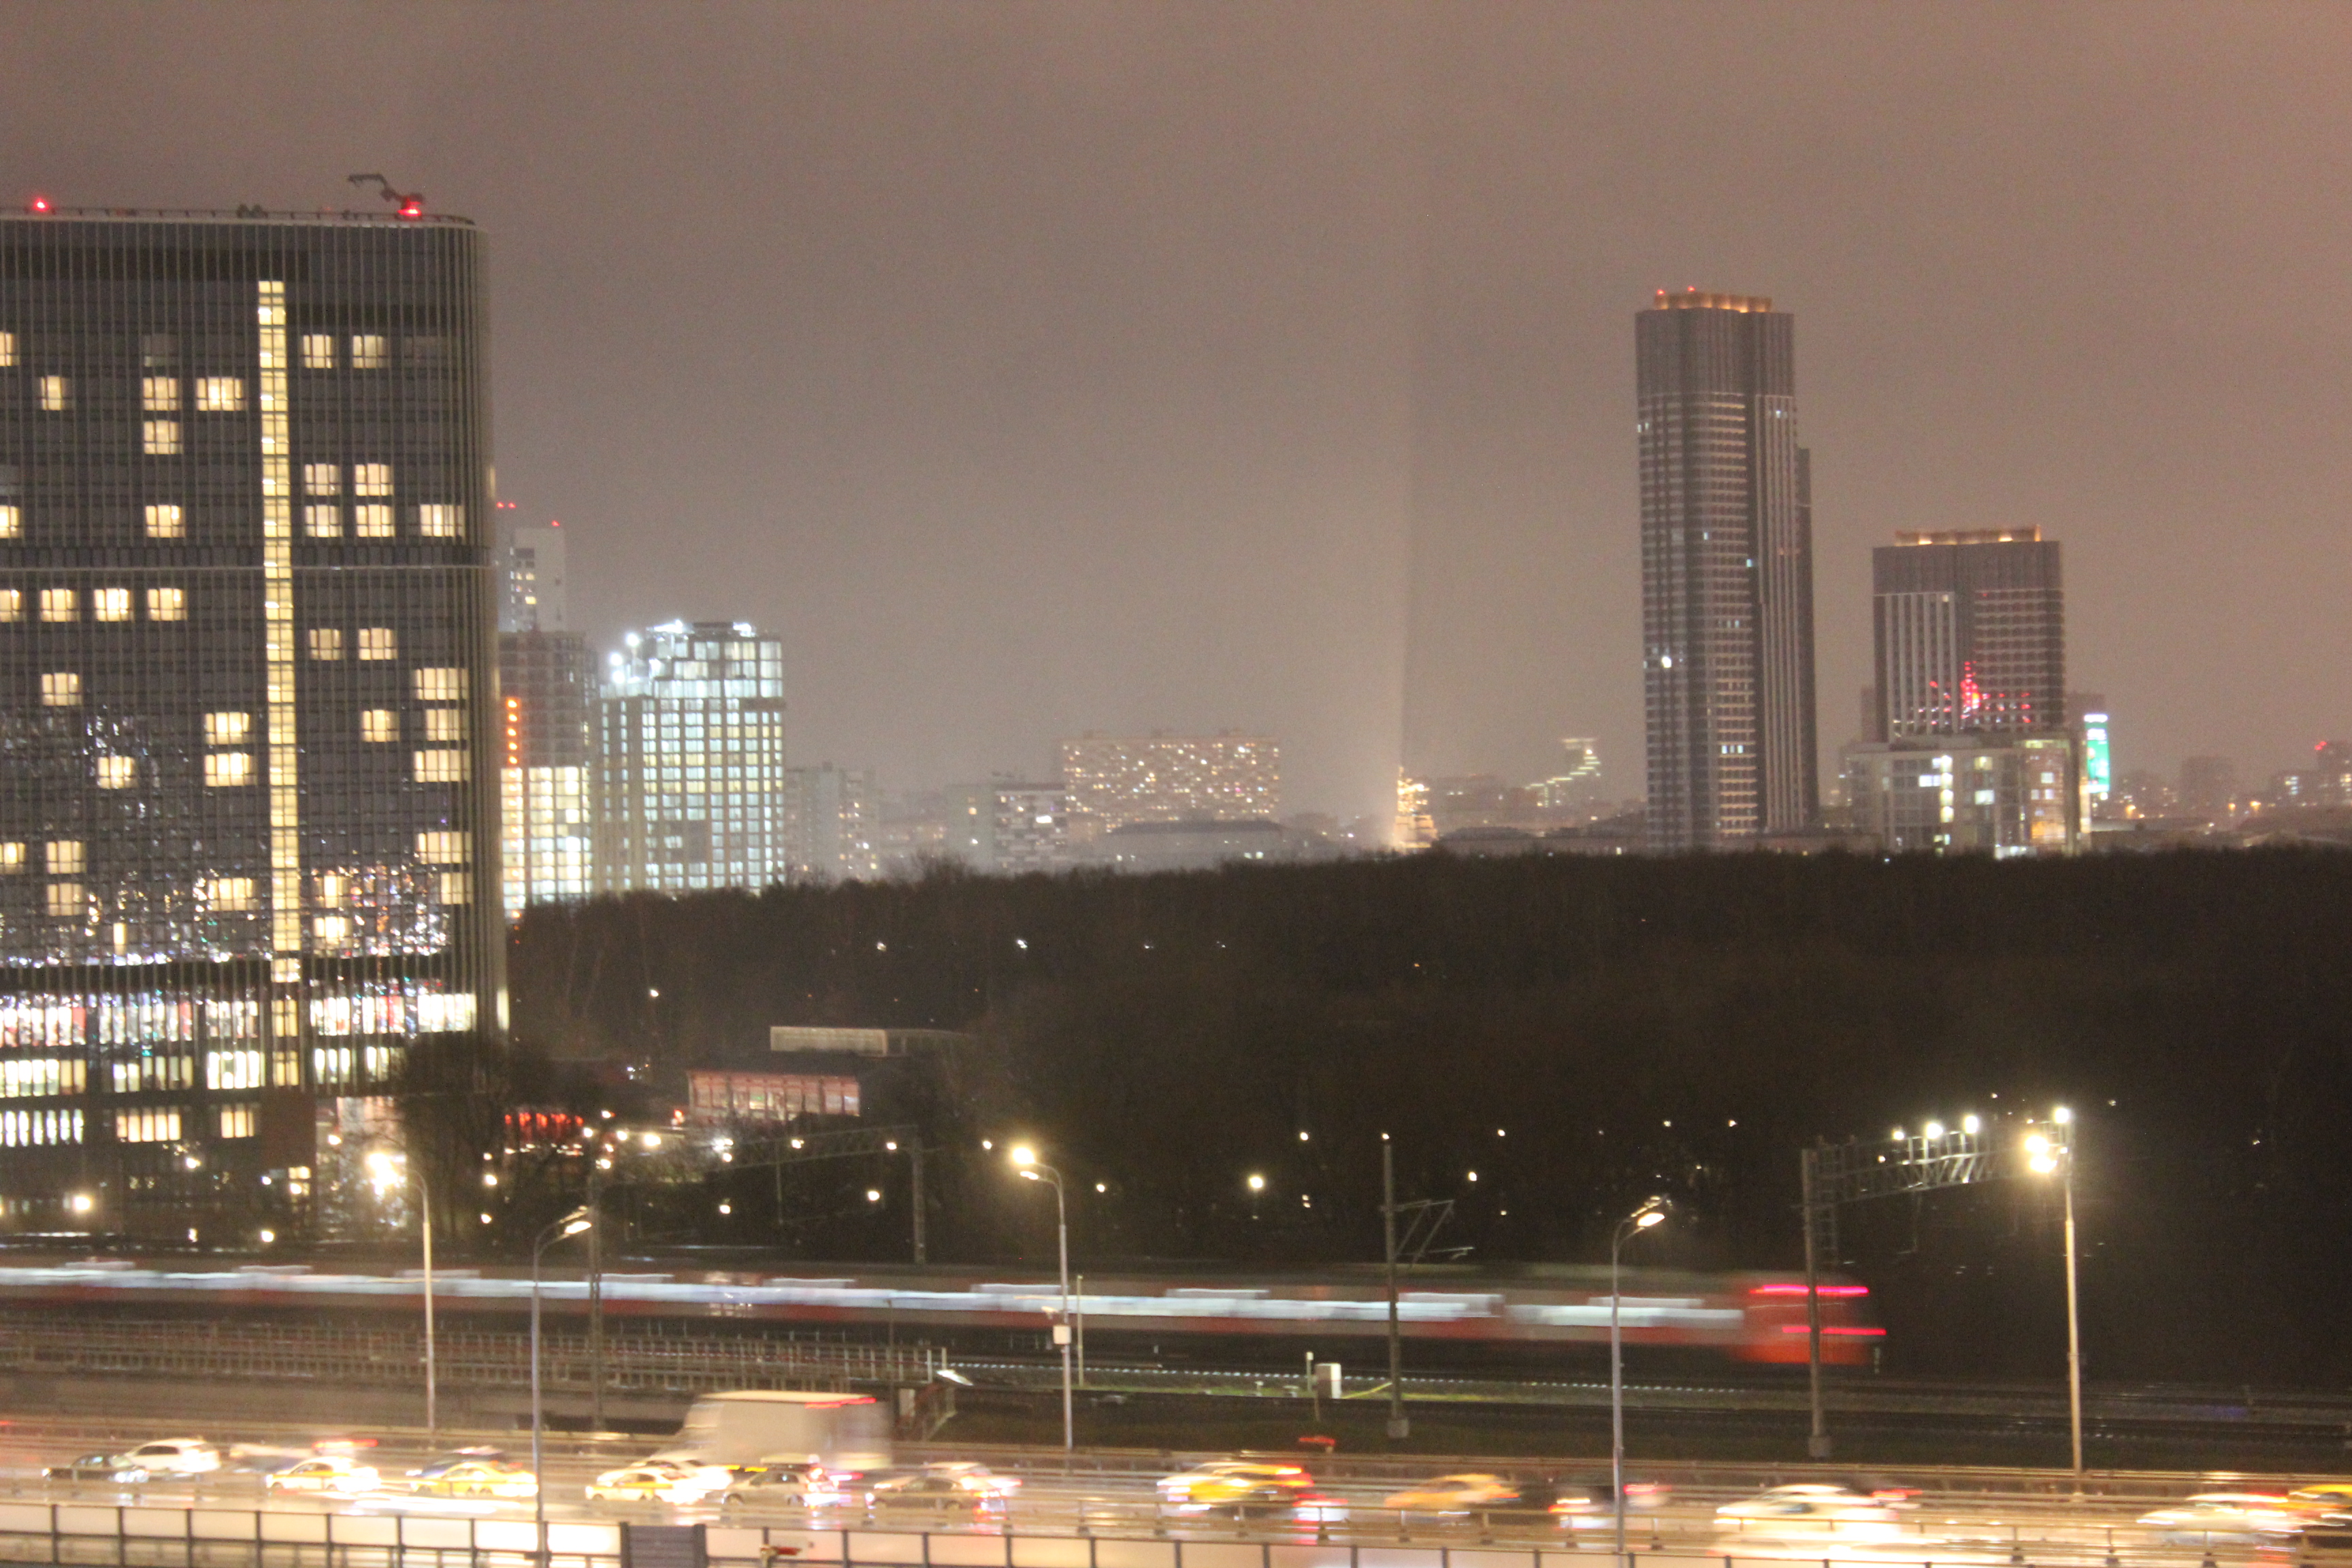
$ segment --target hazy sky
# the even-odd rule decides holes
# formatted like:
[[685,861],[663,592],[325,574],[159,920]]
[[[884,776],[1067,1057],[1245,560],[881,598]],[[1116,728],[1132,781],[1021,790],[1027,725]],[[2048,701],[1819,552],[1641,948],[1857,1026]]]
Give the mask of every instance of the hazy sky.
[[2352,724],[2347,652],[2352,243],[2352,11],[2338,5],[1369,4],[127,5],[14,2],[0,11],[0,201],[43,192],[61,205],[341,206],[348,172],[379,169],[491,234],[500,491],[572,533],[573,620],[594,637],[675,616],[760,620],[787,640],[794,759],[877,765],[894,787],[1045,767],[1054,738],[1085,729],[1250,727],[1282,737],[1293,808],[1385,810],[1396,767],[1540,776],[1567,732],[1598,735],[1617,794],[1642,788],[1631,315],[1662,285],[1767,293],[1798,316],[1800,414],[1814,461],[1822,741],[1849,737],[1868,660],[1868,549],[1900,530],[2037,523],[2066,544],[2073,683],[2110,698],[2122,768],[2221,751],[2262,775]]

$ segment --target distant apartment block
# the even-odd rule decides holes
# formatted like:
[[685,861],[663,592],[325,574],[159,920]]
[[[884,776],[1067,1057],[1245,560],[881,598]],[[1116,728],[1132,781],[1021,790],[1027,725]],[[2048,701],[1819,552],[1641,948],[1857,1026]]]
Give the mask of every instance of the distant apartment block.
[[782,644],[746,623],[671,623],[626,635],[624,651],[610,654],[597,709],[597,811],[594,878],[598,890],[679,892],[724,888],[760,889],[784,879],[788,870]]
[[500,689],[497,731],[500,746],[504,905],[508,920],[518,919],[527,904],[583,900],[593,892],[594,783],[591,741],[595,674],[593,661],[581,636],[558,630],[525,630],[499,635]]
[[787,770],[785,810],[787,857],[792,879],[827,882],[876,879],[881,873],[879,795],[872,770],[842,769],[829,763]]
[[1070,862],[1069,792],[1060,784],[1001,780],[987,784],[950,786],[945,796],[948,849],[958,858],[980,869],[1009,873],[1056,869]]
[[1874,836],[1888,852],[1988,853],[1996,857],[2069,852],[2080,846],[2079,783],[2072,738],[2062,731],[1964,738],[1938,745],[1916,742],[1865,745],[1847,752],[1847,792],[1854,804],[1856,830]]
[[499,626],[501,632],[561,631],[566,627],[566,542],[559,522],[509,528],[499,554],[502,579]]
[[1212,736],[1181,736],[1157,731],[1146,737],[1102,737],[1091,733],[1059,744],[1069,811],[1105,831],[1131,824],[1195,820],[1228,821],[1275,816],[1280,805],[1279,746],[1274,738],[1223,731]]

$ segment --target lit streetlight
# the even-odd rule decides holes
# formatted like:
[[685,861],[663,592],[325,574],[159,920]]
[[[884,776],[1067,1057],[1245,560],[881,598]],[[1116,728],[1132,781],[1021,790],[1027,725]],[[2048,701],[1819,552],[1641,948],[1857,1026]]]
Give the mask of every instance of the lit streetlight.
[[1057,1171],[1038,1162],[1034,1150],[1024,1144],[1013,1149],[1009,1157],[1023,1179],[1050,1183],[1055,1192],[1060,1296],[1060,1310],[1053,1334],[1060,1351],[1062,1366],[1062,1397],[1066,1452],[1074,1448],[1072,1336],[1070,1315],[1070,1283],[1066,1202],[1062,1178]]
[[531,1468],[534,1479],[534,1510],[538,1559],[542,1564],[547,1561],[542,1459],[541,1345],[541,1263],[546,1247],[590,1229],[593,1224],[590,1210],[582,1207],[550,1224],[536,1237],[532,1252],[530,1323]]
[[1623,1415],[1620,1304],[1620,1252],[1624,1240],[1665,1220],[1668,1202],[1661,1196],[1652,1198],[1621,1222],[1612,1234],[1611,1251],[1611,1287],[1610,1326],[1612,1446],[1612,1483],[1615,1548],[1620,1568],[1623,1568],[1626,1548],[1623,1463]]
[[2034,1175],[2058,1175],[2063,1195],[2068,1348],[2067,1352],[2072,1468],[2079,1489],[2084,1468],[2082,1411],[2076,1233],[2074,1200],[2074,1172],[2071,1145],[2071,1110],[2061,1106],[2053,1111],[2049,1131],[2037,1131],[2028,1134],[2023,1146],[2028,1168]]

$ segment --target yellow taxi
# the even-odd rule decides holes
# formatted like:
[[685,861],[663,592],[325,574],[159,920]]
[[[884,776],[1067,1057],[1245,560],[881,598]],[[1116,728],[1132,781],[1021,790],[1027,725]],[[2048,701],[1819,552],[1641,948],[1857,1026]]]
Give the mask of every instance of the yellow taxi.
[[1197,1511],[1213,1509],[1294,1505],[1313,1495],[1314,1479],[1300,1466],[1268,1462],[1226,1460],[1210,1462],[1159,1480],[1158,1489],[1163,1507],[1181,1511]]
[[734,1477],[725,1467],[682,1465],[664,1462],[629,1465],[600,1474],[584,1488],[586,1499],[593,1501],[691,1504],[725,1490]]
[[456,1497],[480,1497],[529,1500],[538,1494],[537,1478],[526,1468],[497,1460],[467,1460],[440,1468],[437,1474],[417,1477],[412,1483],[413,1489],[419,1494]]
[[377,1468],[357,1463],[346,1457],[329,1455],[301,1460],[265,1476],[265,1489],[278,1492],[352,1495],[374,1490],[381,1482]]

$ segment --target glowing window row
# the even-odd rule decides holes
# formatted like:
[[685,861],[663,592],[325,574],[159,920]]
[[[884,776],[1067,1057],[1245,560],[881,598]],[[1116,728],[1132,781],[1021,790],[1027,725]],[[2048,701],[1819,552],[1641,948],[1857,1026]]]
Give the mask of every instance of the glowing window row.
[[83,1113],[79,1109],[67,1110],[0,1110],[0,1146],[15,1147],[81,1143],[83,1137]]
[[[464,507],[456,504],[428,503],[411,508],[414,531],[418,537],[456,539],[463,535]],[[351,535],[357,538],[390,538],[395,536],[394,508],[387,503],[356,503],[351,510]],[[304,507],[304,528],[308,536],[323,540],[344,536],[344,512],[339,502],[310,503]]]
[[[387,627],[364,627],[359,629],[352,644],[360,661],[388,661],[398,658],[398,641],[396,630]],[[315,661],[338,661],[344,658],[347,641],[344,631],[337,627],[317,627],[310,630],[307,637],[309,657]]]
[[0,1098],[29,1098],[84,1093],[87,1079],[87,1064],[79,1058],[27,1058],[13,1057],[0,1059]]
[[[139,599],[136,590],[127,587],[100,587],[89,592],[89,617],[100,622],[121,623],[134,620]],[[44,623],[73,623],[82,619],[82,592],[72,587],[54,587],[37,590],[37,616]],[[144,590],[145,616],[152,621],[180,622],[188,619],[187,590],[177,586],[158,586]],[[26,618],[26,591],[16,588],[0,588],[0,622],[18,622]]]
[[[389,340],[381,334],[352,334],[347,340],[349,367],[357,370],[383,369],[389,363]],[[338,367],[340,343],[332,333],[305,333],[300,338],[301,368],[310,371],[330,371]]]

